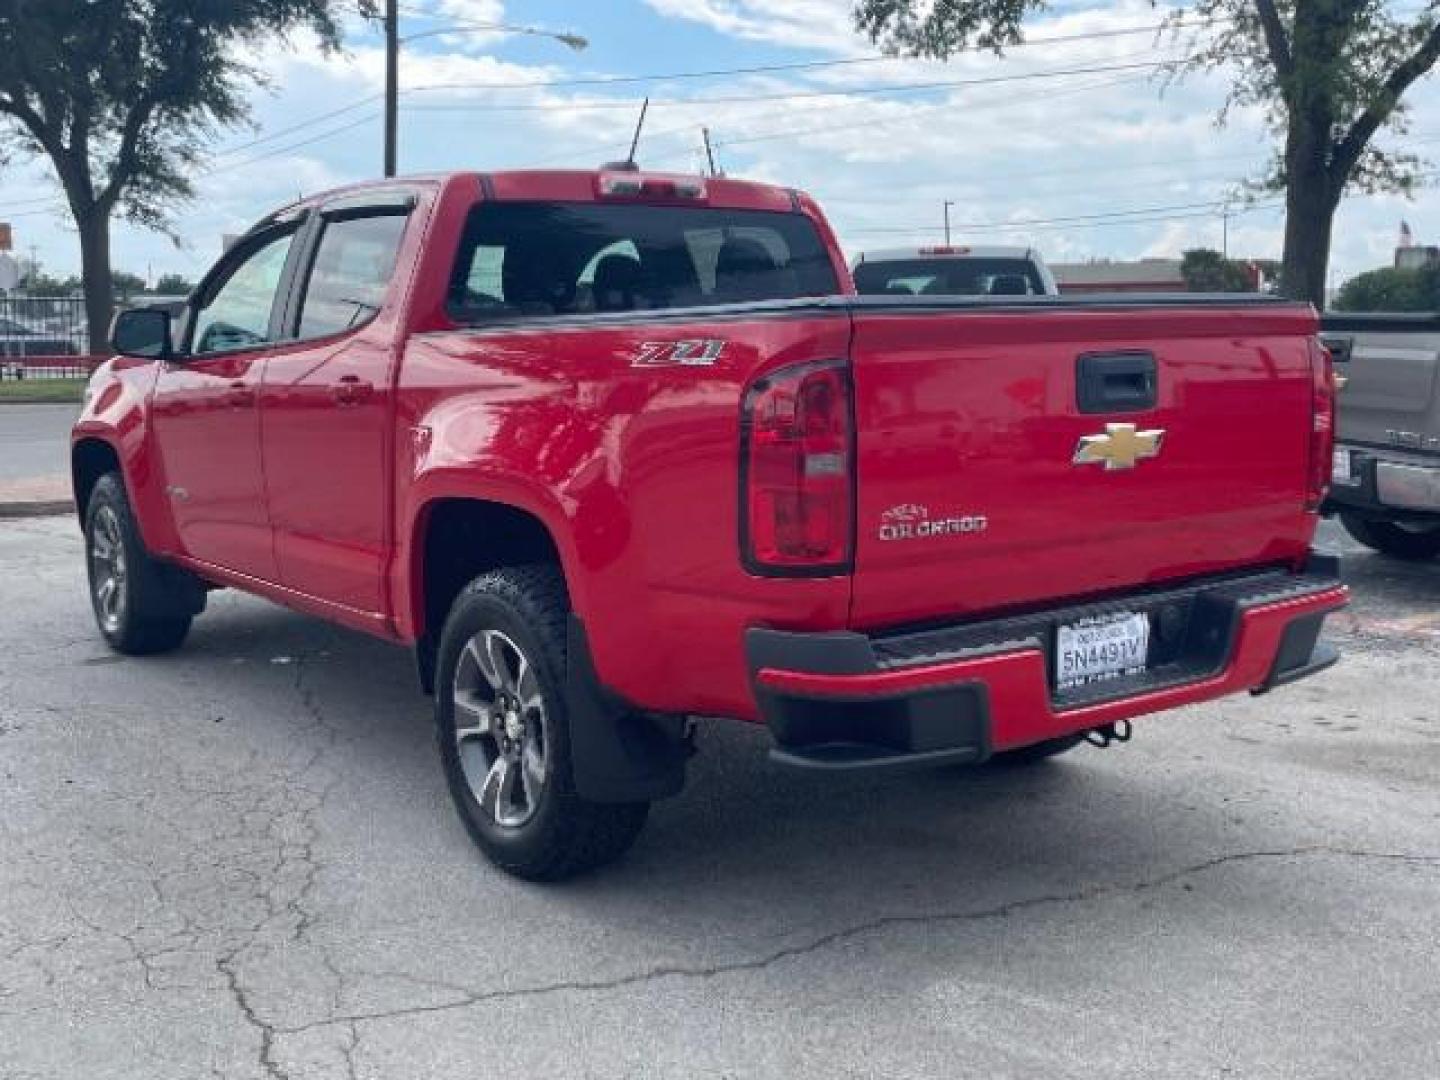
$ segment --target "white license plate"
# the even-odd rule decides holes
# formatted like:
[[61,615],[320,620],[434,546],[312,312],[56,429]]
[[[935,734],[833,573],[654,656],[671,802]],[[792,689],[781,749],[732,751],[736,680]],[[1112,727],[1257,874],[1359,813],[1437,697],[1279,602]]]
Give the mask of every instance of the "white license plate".
[[1352,458],[1350,450],[1346,448],[1336,447],[1333,453],[1332,479],[1334,483],[1351,484],[1355,482],[1352,466]]
[[1149,618],[1143,613],[1123,613],[1092,618],[1058,627],[1055,659],[1056,685],[1059,690],[1071,689],[1094,682],[1142,672],[1146,668],[1150,630]]

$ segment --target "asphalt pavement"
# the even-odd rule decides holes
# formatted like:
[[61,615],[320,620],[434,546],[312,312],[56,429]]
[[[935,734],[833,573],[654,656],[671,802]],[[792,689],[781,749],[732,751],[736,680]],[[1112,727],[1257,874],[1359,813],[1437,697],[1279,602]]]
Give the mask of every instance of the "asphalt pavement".
[[141,661],[108,654],[90,622],[74,520],[55,518],[0,522],[0,1078],[69,1078],[766,1077],[1086,1077],[1425,1078],[1440,1075],[1440,564],[1411,568],[1359,553],[1349,565],[1358,600],[1331,631],[1347,655],[1335,670],[1262,698],[1237,698],[1140,720],[1132,743],[1106,751],[1085,748],[1033,770],[987,768],[840,780],[782,772],[767,763],[763,734],[734,724],[707,725],[686,794],[657,806],[637,848],[615,867],[564,887],[525,886],[492,870],[471,846],[445,798],[424,701],[405,652],[234,594],[217,595],[180,653]]
[[68,473],[68,443],[70,430],[79,411],[79,404],[42,404],[0,403],[0,483],[50,476],[62,476]]
[[39,512],[52,513],[71,498],[68,457],[68,442],[70,430],[79,411],[79,404],[32,404],[0,402],[0,518]]

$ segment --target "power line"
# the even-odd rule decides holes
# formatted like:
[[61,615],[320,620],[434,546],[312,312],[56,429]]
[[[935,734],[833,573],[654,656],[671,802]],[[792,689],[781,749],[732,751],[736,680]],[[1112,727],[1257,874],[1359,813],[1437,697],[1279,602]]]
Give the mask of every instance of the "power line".
[[[983,109],[1007,107],[1012,104],[1070,94],[1083,93],[1095,89],[1136,81],[1132,79],[1111,79],[1082,86],[1006,98],[968,103],[965,108],[971,112]],[[907,120],[916,115],[947,108],[955,108],[953,101],[911,108],[904,115],[886,119],[867,120],[866,128]],[[802,133],[801,129],[791,129],[783,132],[763,133],[759,136],[716,140],[715,146],[719,148],[769,140]],[[701,126],[693,121],[685,124],[655,132],[647,136],[647,145],[653,146],[657,141],[665,141],[681,133],[698,135]],[[531,163],[538,164],[576,159],[583,152],[590,153],[589,147],[578,149],[573,148]],[[745,118],[744,123],[768,116],[791,115],[788,111],[769,110],[758,115]],[[658,157],[647,153],[644,157],[647,162],[676,160],[678,153],[665,154]],[[594,144],[595,153],[616,140],[606,139],[603,144]],[[854,130],[856,124],[852,121],[843,126],[843,130]],[[829,129],[803,129],[811,133]]]
[[374,113],[333,129],[237,162],[229,162],[206,169],[199,173],[202,178],[222,174],[245,168],[257,163],[324,141],[379,119],[379,113]]
[[[689,108],[728,104],[773,101],[790,101],[878,94],[911,92],[1062,78],[1074,75],[1161,69],[1177,62],[1169,60],[1077,67],[1007,75],[919,83],[852,87],[842,89],[796,91],[674,99],[651,99],[651,107]],[[406,106],[406,111],[465,112],[512,112],[584,111],[610,109],[634,110],[639,101],[612,99],[592,102],[536,103],[519,104],[463,103]]]
[[[986,107],[1007,107],[1011,105],[1087,92],[1091,90],[1144,81],[1135,77],[1106,80],[1078,87],[1070,87],[1059,90],[968,104],[963,107],[970,111]],[[715,145],[721,148],[745,145],[807,135],[856,130],[855,121],[846,124],[804,128],[793,128],[717,140]],[[864,129],[912,120],[916,115],[957,107],[954,102],[948,101],[911,109],[902,115],[889,118],[866,118]]]
[[[692,71],[613,76],[598,76],[558,80],[540,80],[528,82],[486,83],[461,82],[429,84],[410,88],[406,93],[463,89],[476,90],[507,90],[565,88],[588,86],[624,85],[639,83],[677,81],[759,74],[774,74],[820,70],[885,63],[903,63],[914,58],[883,56],[864,57],[748,66]],[[1023,45],[1046,45],[1115,38],[1143,33],[1161,33],[1166,29],[1161,23],[1146,26],[1054,36],[1027,40]],[[977,47],[963,51],[985,51]]]
[[[1198,202],[1147,207],[1082,215],[1031,219],[1012,222],[978,222],[956,223],[952,226],[956,231],[998,228],[1026,227],[1030,225],[1057,224],[1116,220],[1137,215],[1148,215],[1178,211],[1187,211],[1205,208],[1212,214],[1220,201],[1212,199]],[[871,235],[888,234],[913,234],[917,232],[933,231],[933,226],[918,227],[912,226],[897,227],[877,227],[849,230],[853,233]]]
[[[582,86],[600,86],[731,77],[755,74],[774,74],[902,62],[908,59],[885,56],[865,57],[673,72],[666,72],[515,83],[466,83],[434,84],[402,89],[401,96],[417,93],[461,89],[504,91],[530,89],[559,89]],[[317,115],[221,151],[220,155],[228,155],[271,141],[381,100],[383,94],[375,93],[341,108]],[[1069,43],[1080,41],[1109,39],[1148,33],[1160,34],[1169,29],[1164,23],[1141,26],[1028,39],[1020,47]],[[401,5],[401,11],[433,18],[442,17],[408,5]]]
[[333,118],[350,113],[380,101],[384,95],[374,94],[348,105],[316,116],[243,143],[237,144],[216,152],[217,157],[231,156],[241,151],[276,140],[294,132],[309,128]]

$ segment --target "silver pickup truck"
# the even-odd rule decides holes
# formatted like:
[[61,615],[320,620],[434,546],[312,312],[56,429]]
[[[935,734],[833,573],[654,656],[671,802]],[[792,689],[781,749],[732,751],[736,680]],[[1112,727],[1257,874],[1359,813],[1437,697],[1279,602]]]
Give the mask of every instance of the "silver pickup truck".
[[1388,555],[1409,559],[1428,559],[1440,554],[1440,315],[1344,314],[1325,317],[1321,334],[1333,354],[1340,393],[1334,477],[1327,509],[1338,513],[1345,528],[1359,542]]

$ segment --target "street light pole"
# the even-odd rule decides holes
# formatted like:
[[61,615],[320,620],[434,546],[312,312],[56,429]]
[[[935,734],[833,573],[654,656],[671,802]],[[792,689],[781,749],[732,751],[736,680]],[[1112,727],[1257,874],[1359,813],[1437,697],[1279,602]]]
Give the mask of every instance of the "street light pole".
[[578,52],[588,47],[587,39],[577,34],[554,32],[537,27],[492,23],[458,23],[421,32],[402,38],[399,33],[399,0],[385,0],[383,23],[385,43],[384,138],[384,176],[390,178],[397,174],[398,142],[398,99],[399,55],[401,46],[409,42],[443,35],[502,32],[550,38]]
[[395,177],[397,170],[398,102],[399,26],[398,13],[398,0],[386,0],[384,19],[384,30],[386,55],[384,117],[384,174],[386,178]]
[[951,200],[945,200],[943,204],[945,244],[948,248],[951,244],[950,208],[955,203]]

